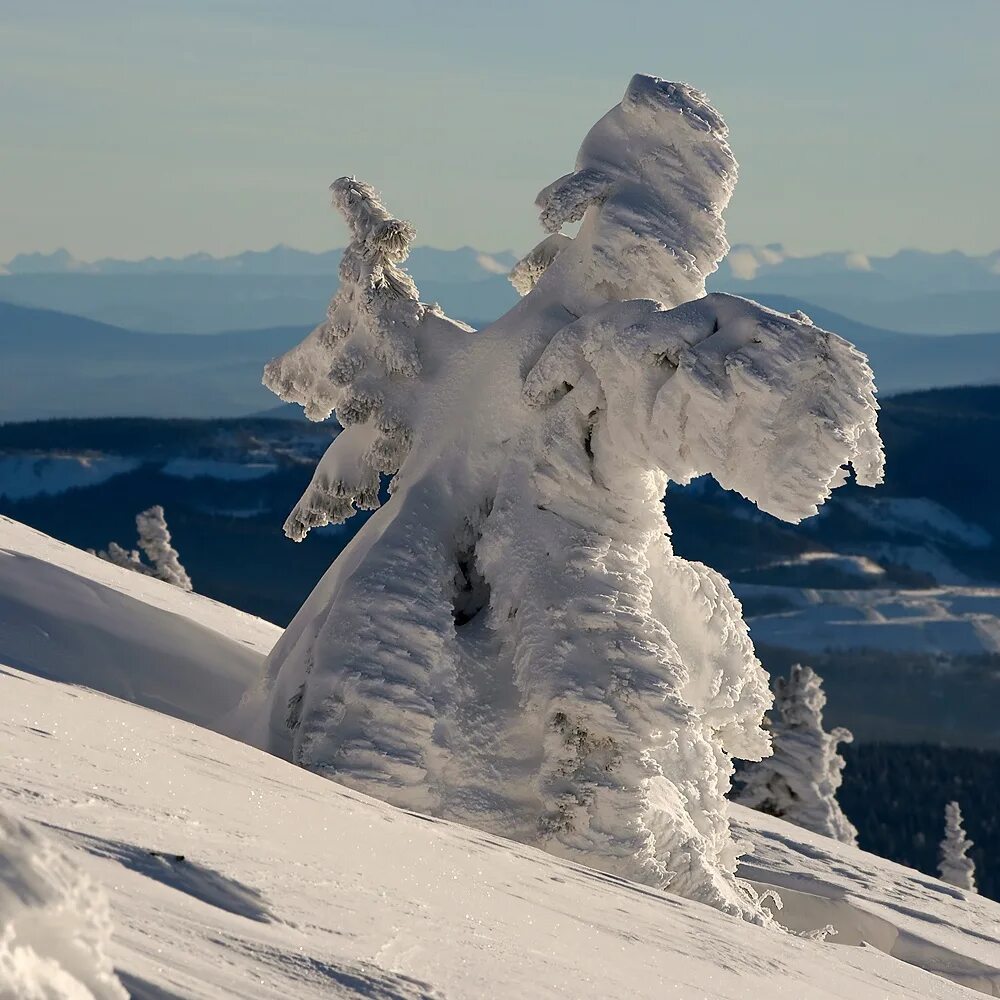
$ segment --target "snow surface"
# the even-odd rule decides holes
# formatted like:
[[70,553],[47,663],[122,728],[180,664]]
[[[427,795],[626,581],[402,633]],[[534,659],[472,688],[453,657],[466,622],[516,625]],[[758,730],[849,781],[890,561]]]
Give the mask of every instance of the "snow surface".
[[45,454],[36,455],[12,455],[0,456],[0,495],[10,500],[21,500],[40,495],[55,495],[70,489],[90,487],[122,474],[135,470],[141,463],[137,460],[115,456],[95,456],[75,454]]
[[850,499],[842,500],[843,504],[859,518],[888,532],[919,532],[946,542],[958,543],[975,548],[989,547],[993,538],[985,528],[965,520],[944,506],[928,498],[879,497],[875,496],[862,502]]
[[[0,674],[0,796],[16,812],[54,828],[85,872],[107,887],[115,930],[110,952],[125,986],[138,998],[313,998],[343,996],[389,998],[663,997],[879,1000],[968,996],[961,988],[868,948],[847,948],[752,926],[699,904],[563,861],[521,845],[391,807],[237,742],[124,702],[11,670]],[[804,831],[747,812],[748,826],[767,830],[760,866],[747,873],[762,883],[792,880],[817,913],[795,898],[794,913],[812,929],[831,921],[842,888],[840,925],[867,927],[859,910],[890,939],[901,925],[928,951],[966,968],[997,964],[1000,908],[984,900],[969,901],[931,879],[826,841],[822,848]]]
[[116,566],[0,516],[0,649],[7,665],[90,687],[205,726],[226,727],[225,718],[263,669],[264,658],[281,632],[277,627],[164,582]]
[[[832,922],[841,934],[825,943],[747,924],[708,907],[541,853],[526,846],[387,805],[216,733],[84,687],[100,688],[109,665],[87,657],[86,669],[38,644],[25,651],[10,625],[10,596],[23,588],[46,595],[46,621],[52,628],[86,585],[107,604],[91,621],[109,660],[132,657],[133,615],[142,615],[146,631],[173,641],[180,621],[200,638],[223,637],[231,649],[265,650],[278,630],[247,615],[112,566],[12,522],[0,519],[0,565],[17,557],[19,572],[0,578],[0,741],[0,803],[18,817],[44,824],[78,868],[106,889],[115,931],[108,951],[124,985],[139,1000],[365,997],[386,1000],[429,998],[704,998],[708,1000],[868,1000],[969,997],[944,974],[1000,996],[1000,905],[771,818],[734,806],[738,836],[756,842],[742,873],[762,886],[788,886],[780,919],[809,932]],[[192,704],[218,668],[214,656],[204,656],[192,675],[180,675],[162,658],[150,658],[147,674],[167,670],[174,703]],[[85,622],[74,623],[77,640],[87,641]]]
[[110,911],[104,892],[89,877],[81,873],[52,840],[36,826],[30,826],[0,809],[0,1000],[126,1000],[127,995],[114,973],[107,951],[111,935]]
[[959,654],[1000,653],[1000,589],[979,587],[939,587],[925,590],[869,589],[857,591],[740,585],[737,592],[747,600],[773,596],[795,607],[777,613],[756,615],[749,625],[754,642],[803,651],[874,649],[894,652],[947,653]]
[[823,551],[811,551],[798,554],[792,558],[776,561],[762,568],[768,569],[782,567],[813,567],[819,565],[825,568],[835,569],[845,574],[860,577],[882,576],[886,571],[877,563],[865,556]]

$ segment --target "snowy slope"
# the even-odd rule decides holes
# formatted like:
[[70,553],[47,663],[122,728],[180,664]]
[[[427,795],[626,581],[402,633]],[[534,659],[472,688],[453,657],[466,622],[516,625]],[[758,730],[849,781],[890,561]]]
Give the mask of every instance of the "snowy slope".
[[743,601],[762,601],[769,596],[781,601],[782,609],[774,613],[757,615],[751,619],[751,633],[755,642],[809,652],[859,649],[863,648],[891,652],[933,652],[976,655],[1000,653],[1000,589],[981,587],[941,587],[923,590],[880,589],[852,590],[828,590],[742,585],[736,589]]
[[261,671],[264,658],[281,632],[276,626],[168,584],[113,565],[0,516],[0,658],[5,663],[44,676],[86,686],[203,725],[226,729],[225,718]]
[[[116,930],[111,953],[123,981],[136,997],[241,998],[360,996],[383,998],[540,997],[824,998],[968,997],[964,989],[870,948],[843,947],[753,927],[705,907],[566,863],[525,847],[389,807],[226,738],[133,705],[11,670],[0,674],[0,795],[9,809],[38,822],[69,844],[78,863],[108,890]],[[818,895],[832,878],[868,899],[879,921],[922,922],[922,937],[967,966],[998,949],[1000,907],[941,888],[933,894],[926,879],[852,850],[823,846],[793,827],[768,823],[758,880],[779,880],[805,856],[811,865],[794,883]],[[904,907],[928,907],[926,919],[899,912]]]
[[[757,845],[744,874],[763,885],[786,886],[784,920],[802,930],[835,923],[846,946],[867,939],[873,947],[849,947],[768,931],[721,915],[712,909],[564,862],[523,846],[387,806],[218,734],[76,685],[110,689],[128,680],[150,704],[153,689],[172,711],[211,717],[251,678],[277,630],[246,615],[102,562],[10,521],[0,520],[0,677],[0,808],[41,824],[108,893],[115,930],[111,955],[126,987],[138,999],[362,996],[398,1000],[425,997],[526,997],[835,998],[958,997],[971,995],[922,965],[1000,996],[1000,907],[898,866],[739,808],[737,822]],[[163,650],[182,643],[191,655],[182,674]],[[229,694],[199,703],[218,684]]]

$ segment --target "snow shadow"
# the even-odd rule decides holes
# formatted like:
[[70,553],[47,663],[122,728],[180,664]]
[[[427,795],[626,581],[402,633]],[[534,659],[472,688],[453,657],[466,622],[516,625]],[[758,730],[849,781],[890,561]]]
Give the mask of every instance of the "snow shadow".
[[[1000,996],[1000,969],[926,939],[907,929],[898,927],[886,918],[855,905],[840,887],[814,881],[810,885],[821,893],[806,891],[809,880],[801,879],[801,888],[793,888],[788,884],[793,878],[744,864],[740,870],[741,876],[749,879],[758,891],[777,890],[783,905],[775,915],[778,922],[789,930],[800,933],[808,933],[826,925],[832,926],[836,934],[827,940],[834,945],[872,947],[900,961],[992,997]],[[919,919],[943,922],[920,911],[895,906],[901,913],[909,912]]]
[[326,962],[314,962],[314,968],[338,986],[350,991],[354,995],[372,1000],[437,1000],[441,996],[428,984],[404,975],[384,971],[357,967],[336,966]]
[[137,976],[117,969],[116,974],[132,1000],[186,1000],[183,996],[169,991]]
[[62,830],[91,854],[117,862],[128,869],[224,911],[256,921],[268,923],[274,920],[261,893],[255,889],[190,860],[186,856],[157,851],[129,844]]

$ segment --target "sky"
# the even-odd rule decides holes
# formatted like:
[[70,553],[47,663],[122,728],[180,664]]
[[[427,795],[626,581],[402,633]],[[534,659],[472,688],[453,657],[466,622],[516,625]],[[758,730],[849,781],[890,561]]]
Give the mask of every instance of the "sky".
[[237,252],[281,243],[316,251],[343,244],[346,233],[329,207],[328,185],[337,175],[354,174],[380,187],[392,212],[416,224],[419,244],[525,251],[541,236],[533,203],[537,191],[570,169],[588,127],[620,99],[630,76],[638,70],[693,84],[706,92],[729,123],[741,178],[727,216],[731,242],[780,242],[800,253],[849,249],[879,255],[904,247],[984,253],[1000,247],[1000,58],[1000,0],[838,0],[716,0],[710,2],[558,0],[354,0],[2,0],[0,15],[0,262],[20,253],[65,247],[81,259]]

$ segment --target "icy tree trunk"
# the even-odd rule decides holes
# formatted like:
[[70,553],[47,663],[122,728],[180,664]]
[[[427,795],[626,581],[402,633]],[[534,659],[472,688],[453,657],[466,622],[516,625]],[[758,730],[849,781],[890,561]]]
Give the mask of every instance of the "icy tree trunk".
[[744,787],[735,799],[741,804],[784,819],[811,831],[853,845],[857,842],[857,831],[840,808],[836,794],[842,782],[844,759],[837,751],[838,744],[853,740],[852,734],[844,728],[837,728],[828,733],[824,730],[822,714],[826,699],[821,679],[811,668],[794,664],[787,679],[776,680],[775,719],[772,728],[773,755],[748,768],[744,776]]
[[975,871],[975,862],[967,856],[974,843],[966,836],[959,802],[952,801],[945,806],[945,836],[941,843],[939,869],[941,879],[950,884],[972,892],[976,892]]
[[[777,516],[794,522],[813,513],[853,466],[860,483],[879,482],[882,462],[871,373],[864,356],[802,315],[785,316],[733,296],[705,295],[705,281],[727,249],[721,217],[737,178],[724,124],[702,95],[686,86],[639,75],[583,142],[575,170],[541,192],[538,202],[549,236],[517,266],[511,278],[525,298],[506,315],[478,334],[423,303],[403,267],[413,228],[392,218],[369,186],[347,177],[333,184],[334,201],[352,232],[327,318],[299,346],[267,365],[264,383],[318,420],[334,412],[345,429],[335,440],[285,527],[290,538],[378,504],[378,474],[392,475],[391,493],[323,578],[275,647],[259,690],[245,707],[252,738],[298,763],[389,801],[478,826],[605,870],[671,889],[760,923],[768,917],[735,874],[740,847],[730,836],[726,810],[733,755],[758,760],[770,746],[760,723],[771,698],[736,599],[718,573],[672,555],[661,501],[666,484],[709,473]],[[576,238],[557,230],[579,219]]]

